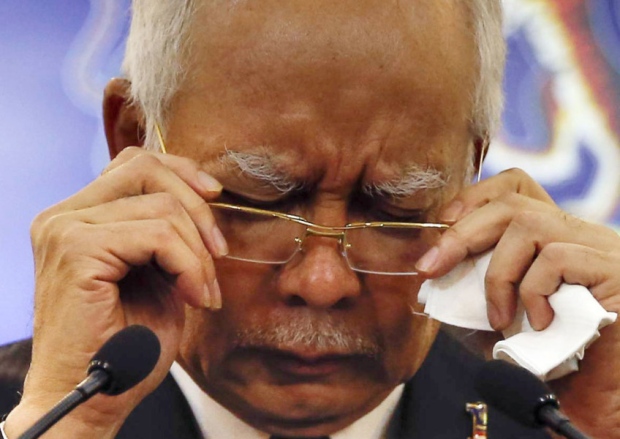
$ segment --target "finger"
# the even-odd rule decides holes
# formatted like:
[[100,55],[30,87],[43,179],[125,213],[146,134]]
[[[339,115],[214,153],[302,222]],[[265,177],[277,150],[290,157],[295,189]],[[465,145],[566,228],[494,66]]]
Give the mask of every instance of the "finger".
[[200,259],[212,265],[212,259],[211,254],[217,254],[217,250],[213,244],[210,234],[200,231],[192,220],[188,213],[177,199],[168,193],[158,193],[120,199],[79,211],[70,214],[72,219],[91,224],[102,224],[123,221],[130,221],[152,219],[163,219],[168,220],[186,244]]
[[517,168],[513,168],[502,172],[488,179],[482,181],[474,185],[468,186],[461,190],[454,199],[443,208],[439,214],[439,221],[450,224],[457,222],[468,214],[498,198],[510,193],[523,195],[523,196],[549,204],[555,205],[553,200],[539,184],[523,171]]
[[[503,330],[513,321],[516,310],[518,288],[531,265],[539,253],[547,245],[554,242],[569,242],[573,240],[595,243],[597,239],[596,234],[590,231],[587,224],[560,211],[544,211],[524,210],[515,215],[495,247],[485,278],[485,292],[487,300],[490,323],[496,330]],[[549,305],[538,300],[541,310]],[[580,230],[579,234],[575,233],[576,228]]]
[[213,243],[213,227],[217,233],[219,231],[213,222],[211,234],[207,236],[199,231],[189,215],[183,208],[179,201],[168,193],[158,193],[116,200],[109,203],[80,211],[74,216],[84,222],[101,224],[109,222],[144,220],[153,219],[163,219],[169,222],[181,238],[202,263],[202,267],[205,276],[208,293],[205,298],[212,309],[220,309],[222,304],[221,294],[217,280],[212,254],[218,255],[219,250]]
[[[600,233],[600,227],[583,221],[559,211],[551,212],[523,211],[515,216],[496,246],[485,277],[486,294],[489,307],[489,318],[493,327],[500,330],[505,328],[512,322],[516,308],[517,292],[522,281],[534,261],[545,248],[554,243],[573,243],[601,249],[610,248],[609,235]],[[539,299],[533,298],[538,301],[541,316],[551,316],[548,305]],[[613,238],[618,239],[614,234]]]
[[[208,290],[203,261],[190,249],[169,221],[162,219],[152,219],[137,221],[125,221],[103,224],[88,224],[67,220],[67,215],[50,222],[44,235],[48,235],[43,248],[39,247],[36,256],[38,265],[55,268],[54,275],[61,279],[68,279],[68,285],[63,286],[63,291],[94,292],[102,292],[98,295],[92,295],[91,300],[109,300],[110,288],[114,290],[119,282],[124,279],[133,267],[145,266],[154,262],[170,281],[175,292],[185,302],[194,307],[209,306],[213,301]],[[38,277],[45,277],[47,273],[38,273]],[[41,300],[51,300],[44,294]],[[52,301],[56,295],[51,294]]]
[[[123,151],[116,160],[120,160],[105,173],[75,195],[57,205],[56,210],[75,210],[110,201],[118,198],[165,191],[169,191],[175,195],[181,195],[186,192],[203,201],[213,199],[218,196],[222,186],[211,177],[199,169],[191,160],[174,156],[145,152],[139,148],[128,148]],[[201,171],[207,178],[215,182],[216,186],[207,191],[197,183]]]
[[114,170],[137,157],[147,155],[155,158],[178,175],[187,184],[199,194],[219,193],[222,188],[221,184],[214,178],[202,170],[197,162],[188,158],[164,153],[149,151],[140,147],[128,147],[123,150],[115,159],[110,162],[106,168],[102,171],[102,175]]
[[[204,198],[189,187],[180,177],[157,158],[150,154],[139,154],[113,170],[100,177],[77,194],[43,213],[35,221],[35,229],[37,223],[61,212],[84,209],[123,198],[146,194],[163,193],[168,193],[178,200],[198,228],[201,236],[205,237],[213,255],[217,257],[224,256],[228,251],[225,239],[216,224],[212,214]],[[207,197],[214,198],[215,194],[211,192]]]
[[557,211],[558,209],[545,203],[518,194],[508,193],[490,202],[466,216],[443,233],[436,245],[425,254],[418,262],[416,267],[420,273],[429,278],[439,277],[446,274],[467,257],[481,253],[495,246],[503,235],[515,216],[524,210],[543,211]]
[[485,277],[485,292],[489,322],[494,329],[499,331],[505,329],[514,319],[517,307],[517,290],[520,283],[538,253],[540,240],[533,234],[537,233],[537,229],[531,230],[531,225],[525,218],[531,216],[522,214],[511,222],[494,249]]
[[[110,243],[105,250],[119,260],[110,263],[117,266],[118,273],[124,277],[129,269],[133,266],[143,266],[154,260],[158,266],[173,278],[175,289],[184,301],[195,307],[210,307],[213,301],[209,290],[208,281],[204,276],[203,263],[198,257],[186,244],[169,222],[161,219],[113,223],[98,227],[103,228],[101,234],[109,239]],[[117,279],[111,279],[112,283],[121,279]],[[147,236],[148,240],[143,239]]]
[[465,258],[493,248],[497,244],[513,221],[529,227],[530,232],[534,234],[539,241],[546,243],[554,241],[570,242],[592,246],[601,250],[612,249],[617,236],[612,230],[600,225],[588,223],[565,213],[555,206],[517,194],[508,193],[474,211],[452,226],[444,233],[434,247],[421,258],[416,266],[421,274],[430,278],[438,277],[446,274]]
[[551,243],[544,247],[524,277],[519,288],[519,292],[533,329],[544,329],[551,323],[553,316],[553,311],[546,298],[555,293],[562,283],[583,285],[589,289],[593,295],[607,311],[620,312],[620,298],[618,294],[620,290],[620,274],[617,267],[620,266],[620,257],[617,253],[598,250],[583,245],[568,243]]
[[184,301],[191,306],[217,309],[221,308],[221,298],[216,287],[215,270],[212,263],[207,264],[197,255],[188,246],[169,222],[161,219],[152,219],[139,221],[121,222],[105,225],[107,234],[115,237],[116,241],[111,240],[112,244],[116,245],[113,251],[110,246],[109,251],[117,257],[129,267],[137,265],[144,265],[153,260],[166,272],[175,278],[174,286]]

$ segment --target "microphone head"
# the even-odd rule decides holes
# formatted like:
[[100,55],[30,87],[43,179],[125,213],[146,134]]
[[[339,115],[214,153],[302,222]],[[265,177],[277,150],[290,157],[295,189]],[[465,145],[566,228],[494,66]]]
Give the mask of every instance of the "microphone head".
[[529,371],[521,367],[502,360],[494,360],[484,363],[476,377],[475,386],[485,402],[498,409],[522,424],[529,426],[539,427],[543,425],[537,417],[538,410],[545,405],[550,405],[559,409],[559,403],[549,387]]
[[103,370],[111,377],[100,392],[110,395],[117,395],[124,392],[134,386],[148,376],[157,363],[160,355],[160,344],[156,335],[148,327],[137,325],[133,325],[123,329],[111,337],[92,358],[88,370],[89,374],[96,370]]

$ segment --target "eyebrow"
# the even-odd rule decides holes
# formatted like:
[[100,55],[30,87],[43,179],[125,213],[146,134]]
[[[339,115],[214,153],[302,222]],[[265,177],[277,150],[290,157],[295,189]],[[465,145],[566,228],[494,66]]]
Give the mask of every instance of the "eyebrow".
[[392,180],[368,184],[363,187],[364,194],[373,195],[377,195],[385,197],[400,198],[404,198],[412,196],[422,190],[434,189],[438,189],[446,186],[449,180],[449,176],[444,175],[444,173],[434,168],[428,168],[424,169],[416,165],[410,165],[405,171],[402,176]]
[[[251,179],[262,183],[273,188],[282,194],[286,194],[303,189],[304,183],[296,180],[281,170],[276,161],[268,151],[261,153],[252,153],[235,151],[226,149],[224,154],[220,158],[220,162],[227,168],[233,168]],[[433,168],[424,169],[416,165],[408,166],[403,174],[396,179],[364,185],[362,191],[368,195],[397,198],[404,198],[412,196],[422,190],[433,189],[438,189],[446,186],[449,180],[449,176],[445,176],[443,172]]]
[[275,189],[280,193],[285,194],[302,189],[304,185],[281,170],[276,162],[269,153],[260,154],[235,151],[226,149],[224,154],[220,158],[220,162],[227,168],[231,168],[235,169],[245,176],[271,187]]

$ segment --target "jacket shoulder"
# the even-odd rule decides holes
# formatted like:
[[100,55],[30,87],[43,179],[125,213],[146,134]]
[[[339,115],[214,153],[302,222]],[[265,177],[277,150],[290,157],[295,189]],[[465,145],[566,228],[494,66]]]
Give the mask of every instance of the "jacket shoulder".
[[[400,409],[400,432],[396,435],[399,439],[425,437],[432,437],[438,439],[466,438],[472,436],[472,417],[466,410],[466,403],[480,402],[481,398],[474,385],[478,371],[484,363],[484,359],[475,356],[459,342],[441,330],[436,340],[421,368],[407,384]],[[544,439],[549,437],[544,430],[524,427],[493,408],[489,406],[488,419],[489,424],[488,433],[490,438],[519,439]]]
[[29,339],[5,345],[0,347],[0,418],[8,413],[14,407],[19,403],[24,382],[31,360],[32,340]]

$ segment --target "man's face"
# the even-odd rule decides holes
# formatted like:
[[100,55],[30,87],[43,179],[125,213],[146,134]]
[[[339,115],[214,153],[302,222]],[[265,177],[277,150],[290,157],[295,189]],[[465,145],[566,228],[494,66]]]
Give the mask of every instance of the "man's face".
[[[332,1],[236,2],[219,9],[203,8],[194,24],[190,72],[173,103],[167,137],[169,152],[198,160],[225,187],[224,201],[295,213],[319,224],[340,226],[354,220],[434,220],[439,206],[454,195],[464,180],[470,135],[469,122],[476,68],[475,51],[462,7],[434,1],[396,2],[361,0]],[[411,377],[422,362],[437,330],[434,323],[412,314],[421,280],[415,276],[364,275],[349,270],[337,240],[324,237],[308,237],[301,253],[286,265],[265,265],[222,259],[216,265],[224,306],[219,313],[188,308],[180,361],[202,389],[247,422],[270,432],[289,435],[318,436],[343,428],[375,407],[395,386]],[[414,170],[440,170],[448,181],[442,188],[414,191],[402,198],[363,190],[368,187],[398,185]]]

